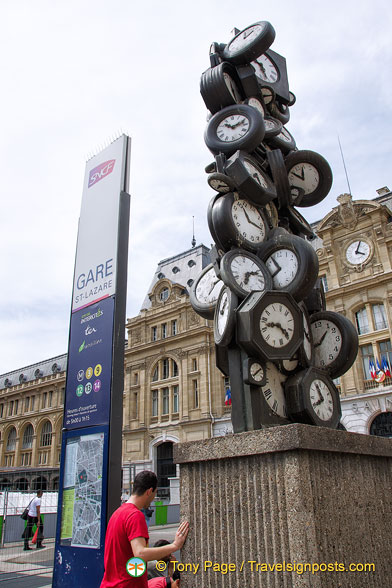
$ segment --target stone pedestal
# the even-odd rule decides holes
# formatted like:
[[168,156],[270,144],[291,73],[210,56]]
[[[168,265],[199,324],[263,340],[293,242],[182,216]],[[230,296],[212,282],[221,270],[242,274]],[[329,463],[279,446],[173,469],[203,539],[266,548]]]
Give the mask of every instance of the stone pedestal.
[[[181,520],[190,520],[191,530],[180,556],[184,564],[200,564],[197,573],[183,572],[181,588],[300,588],[378,588],[392,585],[391,549],[392,517],[392,440],[304,425],[293,425],[180,444],[174,447],[174,459],[180,466],[181,494]],[[371,571],[338,571],[349,568],[350,564],[375,564]],[[301,567],[312,563],[314,573]],[[233,564],[228,572],[223,564]],[[316,564],[322,568],[317,572]]]

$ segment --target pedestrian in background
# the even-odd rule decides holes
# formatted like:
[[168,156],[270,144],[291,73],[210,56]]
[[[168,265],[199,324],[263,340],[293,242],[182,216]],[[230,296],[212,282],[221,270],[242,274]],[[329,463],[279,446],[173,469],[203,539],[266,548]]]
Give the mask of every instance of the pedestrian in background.
[[41,506],[41,499],[43,494],[43,490],[38,490],[37,495],[30,503],[29,506],[27,521],[27,524],[21,537],[24,539],[24,550],[30,550],[29,544],[29,540],[33,534],[32,529],[35,523],[38,528],[38,532],[36,548],[39,549],[46,547],[42,545],[43,537],[43,532],[42,534],[43,527],[40,510]]

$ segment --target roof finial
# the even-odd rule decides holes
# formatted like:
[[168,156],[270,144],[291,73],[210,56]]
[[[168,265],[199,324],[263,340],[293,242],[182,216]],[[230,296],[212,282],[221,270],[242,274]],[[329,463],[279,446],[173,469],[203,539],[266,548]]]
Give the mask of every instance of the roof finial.
[[194,233],[194,216],[192,216],[193,222],[193,237],[191,242],[192,246],[192,248],[194,248],[196,244],[196,241]]

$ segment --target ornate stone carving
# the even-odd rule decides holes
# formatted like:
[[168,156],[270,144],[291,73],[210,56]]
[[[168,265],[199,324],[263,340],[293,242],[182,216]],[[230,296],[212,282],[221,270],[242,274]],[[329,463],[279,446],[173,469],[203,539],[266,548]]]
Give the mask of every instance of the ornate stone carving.
[[358,219],[356,211],[354,207],[351,194],[346,193],[341,195],[337,198],[339,205],[337,211],[338,216],[342,225],[347,228],[354,229],[357,223]]

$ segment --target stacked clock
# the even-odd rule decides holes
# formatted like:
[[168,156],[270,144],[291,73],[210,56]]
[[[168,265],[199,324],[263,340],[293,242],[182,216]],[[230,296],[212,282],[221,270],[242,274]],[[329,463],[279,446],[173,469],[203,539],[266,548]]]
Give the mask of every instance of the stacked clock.
[[204,141],[215,159],[206,168],[208,184],[214,192],[207,210],[208,225],[215,244],[211,250],[211,265],[204,269],[192,286],[190,297],[193,308],[203,317],[214,320],[217,366],[231,380],[233,432],[295,422],[338,428],[341,416],[339,393],[333,381],[347,371],[355,360],[359,340],[353,325],[341,314],[326,310],[324,294],[318,276],[318,258],[309,240],[314,236],[311,226],[297,209],[316,205],[326,197],[332,185],[332,172],[326,160],[319,153],[298,149],[294,138],[286,127],[295,98],[289,88],[285,58],[270,49],[276,33],[270,22],[260,21],[235,32],[228,44],[212,43],[210,50],[210,67],[202,74],[200,86],[202,97],[209,112]]

